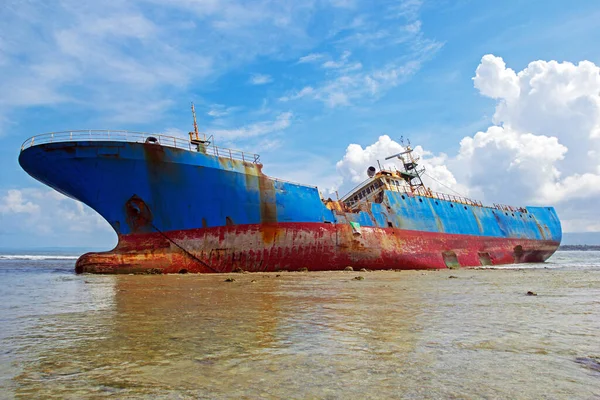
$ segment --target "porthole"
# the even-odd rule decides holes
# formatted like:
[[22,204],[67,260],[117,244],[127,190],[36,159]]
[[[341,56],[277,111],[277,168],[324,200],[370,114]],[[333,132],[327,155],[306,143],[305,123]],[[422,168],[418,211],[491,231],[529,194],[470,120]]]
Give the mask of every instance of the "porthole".
[[438,201],[435,201],[435,204],[438,205],[439,205]]
[[419,197],[419,202],[423,203],[422,202],[424,201],[420,198]]
[[532,218],[531,214],[530,216],[529,214],[529,218]]
[[508,216],[508,214],[509,213],[505,212],[505,215]]
[[401,197],[404,201],[405,197],[403,194]]
[[515,213],[510,214],[512,215],[512,217],[516,216],[513,214]]
[[452,207],[453,209],[454,206],[451,202],[450,207]]
[[467,210],[467,208],[468,207],[464,206],[464,209]]

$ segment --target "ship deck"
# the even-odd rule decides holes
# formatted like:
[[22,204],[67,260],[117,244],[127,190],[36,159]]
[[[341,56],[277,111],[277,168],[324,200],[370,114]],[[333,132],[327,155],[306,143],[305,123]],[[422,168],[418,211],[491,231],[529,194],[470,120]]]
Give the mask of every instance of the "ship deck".
[[[141,132],[121,130],[73,130],[69,131],[53,132],[41,134],[29,138],[21,145],[21,152],[31,147],[44,144],[53,143],[87,141],[101,141],[136,143],[153,143],[168,147],[194,152],[198,152],[198,144],[194,143],[187,138],[172,136],[161,134]],[[260,164],[260,155],[239,150],[216,146],[209,141],[204,140],[207,142],[201,145],[203,153],[219,157],[229,158],[233,160],[239,160],[256,164]]]

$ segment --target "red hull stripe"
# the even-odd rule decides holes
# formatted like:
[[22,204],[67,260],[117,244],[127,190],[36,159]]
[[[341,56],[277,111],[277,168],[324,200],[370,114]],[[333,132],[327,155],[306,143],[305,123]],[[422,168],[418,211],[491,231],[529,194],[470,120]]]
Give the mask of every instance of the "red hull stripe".
[[555,252],[560,243],[553,241],[451,234],[405,230],[400,229],[363,227],[357,232],[347,225],[312,223],[279,223],[272,224],[243,225],[189,230],[122,235],[116,248],[110,252],[85,254],[77,261],[76,272],[111,273],[166,273],[189,272],[195,273],[230,272],[239,268],[249,271],[307,270],[341,270],[348,266],[371,269],[433,269],[531,262],[543,262]]

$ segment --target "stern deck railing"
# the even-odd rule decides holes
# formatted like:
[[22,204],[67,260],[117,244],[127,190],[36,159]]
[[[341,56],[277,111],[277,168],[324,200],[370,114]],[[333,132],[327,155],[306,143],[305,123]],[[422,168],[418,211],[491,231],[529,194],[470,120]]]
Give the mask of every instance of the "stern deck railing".
[[200,152],[210,155],[259,164],[260,158],[259,154],[248,153],[238,150],[220,147],[210,144],[203,144],[197,145],[186,138],[157,134],[140,132],[117,130],[75,130],[71,131],[54,132],[37,135],[26,140],[21,147],[21,151],[37,145],[59,142],[86,141],[113,141],[135,143],[148,143],[157,144],[168,147],[198,152],[199,145],[201,149]]

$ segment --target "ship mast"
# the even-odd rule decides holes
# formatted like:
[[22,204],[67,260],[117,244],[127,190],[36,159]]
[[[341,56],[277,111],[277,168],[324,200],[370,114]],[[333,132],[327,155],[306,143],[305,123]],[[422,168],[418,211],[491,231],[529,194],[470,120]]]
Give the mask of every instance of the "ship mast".
[[194,127],[195,139],[198,140],[198,133],[199,135],[197,123],[195,109],[194,104],[192,101],[191,106],[193,117],[193,125]]
[[425,168],[418,169],[418,161],[421,159],[417,156],[413,155],[413,148],[412,148],[409,140],[406,146],[404,144],[404,139],[401,137],[401,143],[405,149],[404,151],[387,157],[384,159],[387,160],[394,158],[398,158],[402,163],[403,170],[398,171],[399,176],[406,181],[413,193],[419,193],[426,194],[430,192],[428,188],[426,188],[422,180],[421,175],[425,172]]
[[193,122],[194,130],[193,132],[189,132],[190,142],[195,145],[198,151],[201,151],[202,146],[210,144],[210,136],[208,140],[204,134],[202,140],[199,135],[198,127],[197,123],[194,103],[192,101],[191,107],[193,118]]

